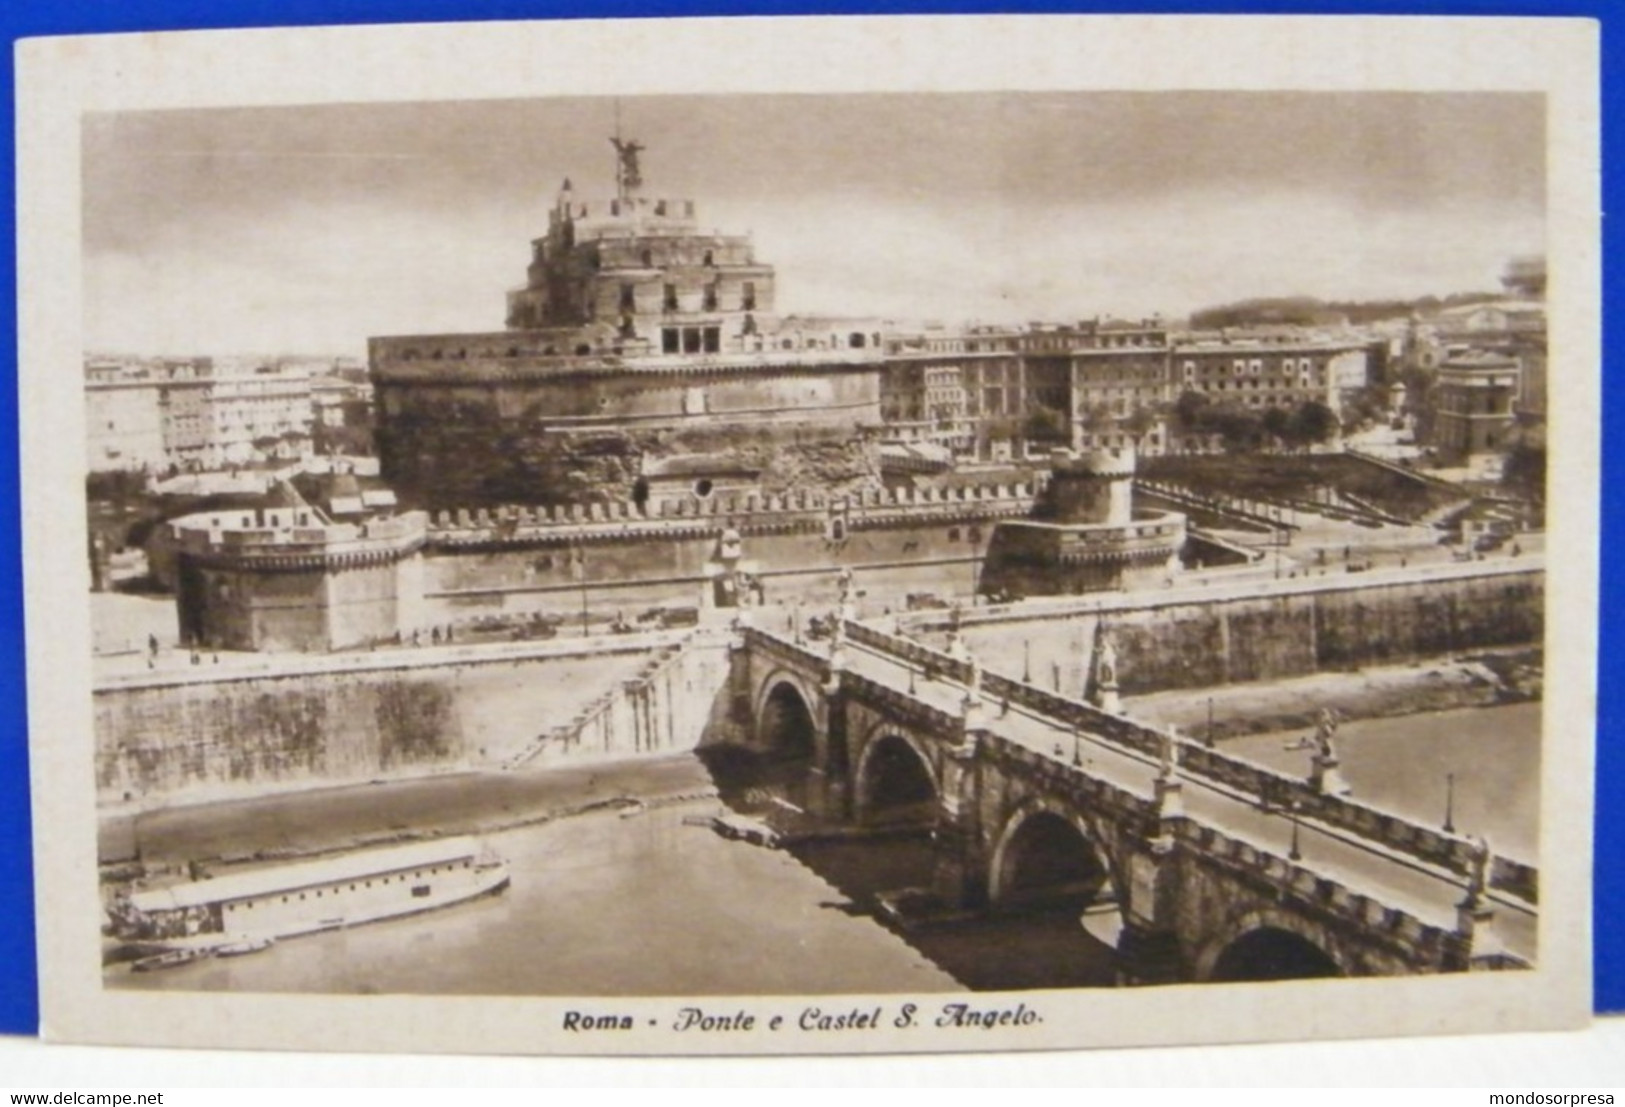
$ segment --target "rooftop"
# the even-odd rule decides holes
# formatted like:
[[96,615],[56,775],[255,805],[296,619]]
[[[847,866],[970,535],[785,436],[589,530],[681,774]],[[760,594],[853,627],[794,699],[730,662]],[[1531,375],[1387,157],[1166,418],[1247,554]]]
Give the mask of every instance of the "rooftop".
[[253,870],[132,894],[131,905],[145,913],[182,909],[371,876],[476,857],[481,851],[481,844],[473,838],[462,837],[417,843]]

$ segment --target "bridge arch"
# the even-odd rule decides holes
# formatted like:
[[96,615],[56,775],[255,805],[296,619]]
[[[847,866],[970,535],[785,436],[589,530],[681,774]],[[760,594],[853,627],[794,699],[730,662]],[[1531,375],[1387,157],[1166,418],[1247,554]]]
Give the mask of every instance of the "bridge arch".
[[933,819],[940,791],[937,769],[918,739],[896,729],[882,726],[871,732],[860,753],[854,777],[855,817],[863,825],[896,825],[925,823]]
[[1204,946],[1196,962],[1196,979],[1200,982],[1230,982],[1320,978],[1350,975],[1335,950],[1327,950],[1324,935],[1315,925],[1298,916],[1273,908],[1242,913]]
[[1110,860],[1094,832],[1080,816],[1046,799],[1035,799],[1022,804],[1004,823],[992,856],[987,887],[992,904],[1001,907],[1040,905],[1075,905],[1082,909],[1106,899],[1115,899],[1116,884],[1111,871]]
[[755,722],[755,742],[758,749],[770,755],[800,759],[815,758],[819,742],[819,729],[816,710],[817,699],[811,695],[797,675],[788,670],[779,670],[769,675],[760,687],[753,715]]

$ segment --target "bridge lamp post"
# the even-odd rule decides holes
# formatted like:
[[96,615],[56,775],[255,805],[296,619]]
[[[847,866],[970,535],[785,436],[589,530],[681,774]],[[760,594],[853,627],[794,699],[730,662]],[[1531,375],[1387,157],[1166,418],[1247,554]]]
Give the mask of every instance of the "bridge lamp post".
[[1024,654],[1023,673],[1022,680],[1024,684],[1031,684],[1032,681],[1030,669],[1030,639],[1024,639],[1023,645],[1024,649]]
[[581,614],[583,638],[590,636],[588,608],[588,590],[585,559],[586,550],[584,541],[578,540],[576,544],[571,568],[576,581],[579,583],[581,592]]
[[1302,860],[1302,854],[1300,846],[1299,804],[1295,800],[1288,804],[1288,812],[1291,823],[1291,840],[1288,858],[1295,862]]
[[1454,773],[1447,773],[1447,797],[1445,817],[1442,829],[1447,833],[1455,833],[1455,827],[1453,817]]

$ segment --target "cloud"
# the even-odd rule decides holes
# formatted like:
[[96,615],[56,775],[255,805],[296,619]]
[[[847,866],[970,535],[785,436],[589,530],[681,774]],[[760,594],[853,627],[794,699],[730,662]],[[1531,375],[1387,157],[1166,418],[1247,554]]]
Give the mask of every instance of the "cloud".
[[[1301,294],[1350,299],[1493,288],[1507,256],[1543,248],[1540,97],[1384,94],[1336,95],[1186,93],[832,97],[657,97],[630,101],[626,117],[649,142],[650,188],[663,195],[694,195],[704,223],[732,233],[754,230],[760,260],[778,267],[782,311],[996,321],[1171,313],[1252,296]],[[587,199],[608,188],[607,105],[596,101],[519,101],[494,104],[367,105],[95,116],[86,128],[86,327],[92,347],[180,353],[291,349],[361,353],[368,335],[500,329],[506,290],[523,282],[530,238],[543,231],[553,188],[569,173]]]
[[863,208],[817,202],[792,209],[765,205],[751,212],[760,256],[779,265],[780,303],[802,311],[991,321],[1062,320],[1099,315],[1181,314],[1216,303],[1258,296],[1312,295],[1327,299],[1401,297],[1495,288],[1508,256],[1543,249],[1542,216],[1483,204],[1410,211],[1362,209],[1323,195],[1271,191],[1244,195],[1228,190],[1204,190],[1162,199],[1101,204],[1061,203],[1016,208],[994,202],[960,206],[951,212],[896,204]]

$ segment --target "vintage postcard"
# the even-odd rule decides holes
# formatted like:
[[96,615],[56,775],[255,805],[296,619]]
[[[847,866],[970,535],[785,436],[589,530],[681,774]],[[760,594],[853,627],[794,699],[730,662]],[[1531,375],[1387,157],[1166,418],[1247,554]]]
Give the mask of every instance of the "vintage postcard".
[[977,17],[723,20],[286,30],[26,41],[18,50],[22,395],[31,726],[45,1034],[63,1041],[304,1049],[578,1053],[781,1053],[1025,1049],[1570,1027],[1588,1019],[1599,360],[1597,28],[1563,20]]

